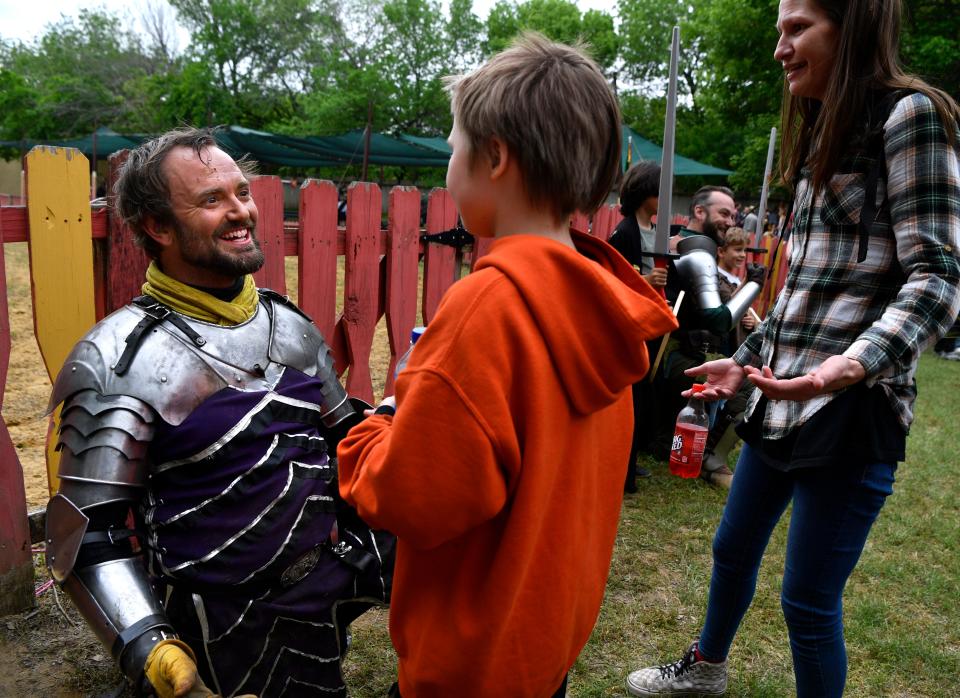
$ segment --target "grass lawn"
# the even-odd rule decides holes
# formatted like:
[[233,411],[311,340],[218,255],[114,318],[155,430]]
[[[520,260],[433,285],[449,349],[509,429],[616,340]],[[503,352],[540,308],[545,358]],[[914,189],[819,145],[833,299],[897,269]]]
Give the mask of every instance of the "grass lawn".
[[[960,362],[943,361],[928,352],[921,360],[917,377],[920,395],[906,460],[898,469],[896,486],[873,530],[845,594],[845,617],[849,670],[846,696],[868,698],[892,696],[960,696],[960,483],[955,475],[960,463],[957,453],[960,416]],[[710,546],[726,493],[700,482],[671,477],[664,466],[650,465],[655,476],[639,482],[640,492],[627,497],[604,604],[594,633],[571,672],[569,696],[625,696],[624,679],[629,671],[645,665],[676,659],[696,634],[703,619],[711,565]],[[787,516],[776,530],[760,573],[756,598],[733,645],[730,659],[731,679],[727,695],[753,698],[791,696],[794,692],[790,653],[779,601]],[[386,631],[386,613],[376,613],[355,624],[355,641],[347,664],[353,697],[383,696],[394,676],[395,666]]]

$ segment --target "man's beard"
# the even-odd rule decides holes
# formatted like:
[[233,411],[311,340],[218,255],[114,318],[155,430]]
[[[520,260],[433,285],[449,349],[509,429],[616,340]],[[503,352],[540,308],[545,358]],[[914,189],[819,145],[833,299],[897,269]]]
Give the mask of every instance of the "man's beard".
[[713,241],[719,244],[722,240],[722,235],[726,230],[725,226],[722,231],[713,221],[708,218],[705,218],[701,225],[701,233],[706,236],[710,237]]
[[[178,242],[182,259],[191,264],[223,275],[237,278],[257,271],[264,265],[264,256],[256,235],[256,225],[252,222],[247,225],[223,224],[216,229],[211,237],[202,236],[193,232],[179,221],[175,221],[173,229]],[[225,233],[240,228],[250,228],[251,246],[246,250],[232,254],[226,253],[218,247],[216,240]]]

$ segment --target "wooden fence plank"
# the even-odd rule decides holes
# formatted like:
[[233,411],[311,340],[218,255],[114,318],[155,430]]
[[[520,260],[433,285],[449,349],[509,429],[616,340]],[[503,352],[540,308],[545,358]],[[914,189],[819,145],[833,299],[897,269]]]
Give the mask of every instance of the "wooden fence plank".
[[298,298],[300,307],[312,318],[327,342],[332,342],[336,317],[337,239],[337,214],[338,192],[333,182],[308,179],[301,185],[299,211],[300,231],[298,249]]
[[[434,316],[440,301],[447,288],[453,284],[455,276],[456,251],[453,247],[431,243],[426,243],[424,253],[424,281],[422,303],[422,315],[424,324],[428,325]],[[448,191],[436,188],[429,193],[426,226],[427,233],[441,232],[453,228],[457,221],[456,207]]]
[[[42,357],[51,380],[55,378],[72,347],[95,323],[94,267],[91,224],[89,163],[77,149],[34,147],[25,159],[28,197],[29,242],[35,330]],[[47,452],[48,483],[51,493],[55,492],[59,454],[53,450],[54,443],[48,441]]]
[[418,278],[420,193],[415,187],[394,187],[389,194],[388,223],[388,251],[386,255],[385,314],[391,355],[385,386],[385,395],[393,395],[397,359],[407,350],[412,329],[416,321],[416,311]]
[[343,325],[349,371],[345,388],[350,395],[372,402],[373,392],[369,362],[377,319],[379,286],[379,242],[382,201],[379,187],[374,184],[354,182],[350,187],[347,196],[347,205]]
[[[21,465],[4,419],[0,416],[0,616],[17,613],[32,607],[34,603],[33,584],[33,570],[23,474]],[[11,336],[3,243],[4,237],[3,222],[0,218],[0,415],[6,386],[11,348]]]
[[257,227],[257,234],[265,259],[264,265],[254,276],[258,287],[271,289],[281,294],[286,294],[284,254],[283,202],[282,184],[278,176],[260,176],[251,181],[251,192],[259,212]]
[[604,204],[593,214],[591,233],[602,240],[607,241],[610,237],[616,227],[623,218],[617,206]]
[[572,215],[569,227],[573,230],[577,230],[584,233],[589,233],[590,231],[588,215],[578,211]]
[[[140,294],[149,262],[149,257],[134,241],[132,232],[125,226],[119,215],[108,215],[108,232],[105,244],[106,270],[105,299],[105,315],[118,309]],[[112,154],[109,158],[109,170],[107,182],[108,191],[113,192],[120,169],[126,161],[130,151],[125,150]]]
[[475,268],[478,261],[481,258],[489,252],[489,248],[493,243],[493,238],[474,238],[474,247],[472,259],[471,271]]

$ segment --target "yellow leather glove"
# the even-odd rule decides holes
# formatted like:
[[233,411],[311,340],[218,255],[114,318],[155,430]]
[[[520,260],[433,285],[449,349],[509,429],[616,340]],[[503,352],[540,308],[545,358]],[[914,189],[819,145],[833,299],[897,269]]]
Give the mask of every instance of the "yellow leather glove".
[[147,678],[160,698],[212,698],[216,695],[203,683],[198,674],[194,653],[186,643],[176,639],[168,639],[162,641],[155,646],[147,657],[144,667]]

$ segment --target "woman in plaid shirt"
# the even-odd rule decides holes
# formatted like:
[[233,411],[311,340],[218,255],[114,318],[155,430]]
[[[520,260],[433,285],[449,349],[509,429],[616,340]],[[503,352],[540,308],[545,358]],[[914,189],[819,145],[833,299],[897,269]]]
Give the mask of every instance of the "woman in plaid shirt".
[[775,58],[785,69],[781,174],[796,187],[789,276],[772,312],[730,359],[709,362],[687,373],[708,375],[706,399],[732,396],[745,378],[757,387],[748,405],[743,448],[714,545],[714,565],[705,623],[700,637],[677,663],[635,671],[626,682],[632,695],[721,694],[726,689],[726,657],[737,629],[752,600],[759,565],[773,528],[792,501],[781,602],[788,628],[798,696],[841,696],[847,671],[841,604],[843,588],[862,551],[870,529],[892,488],[897,463],[902,460],[916,392],[914,376],[919,353],[947,331],[960,309],[960,131],[960,109],[948,95],[901,71],[897,62],[901,0],[780,0]]

